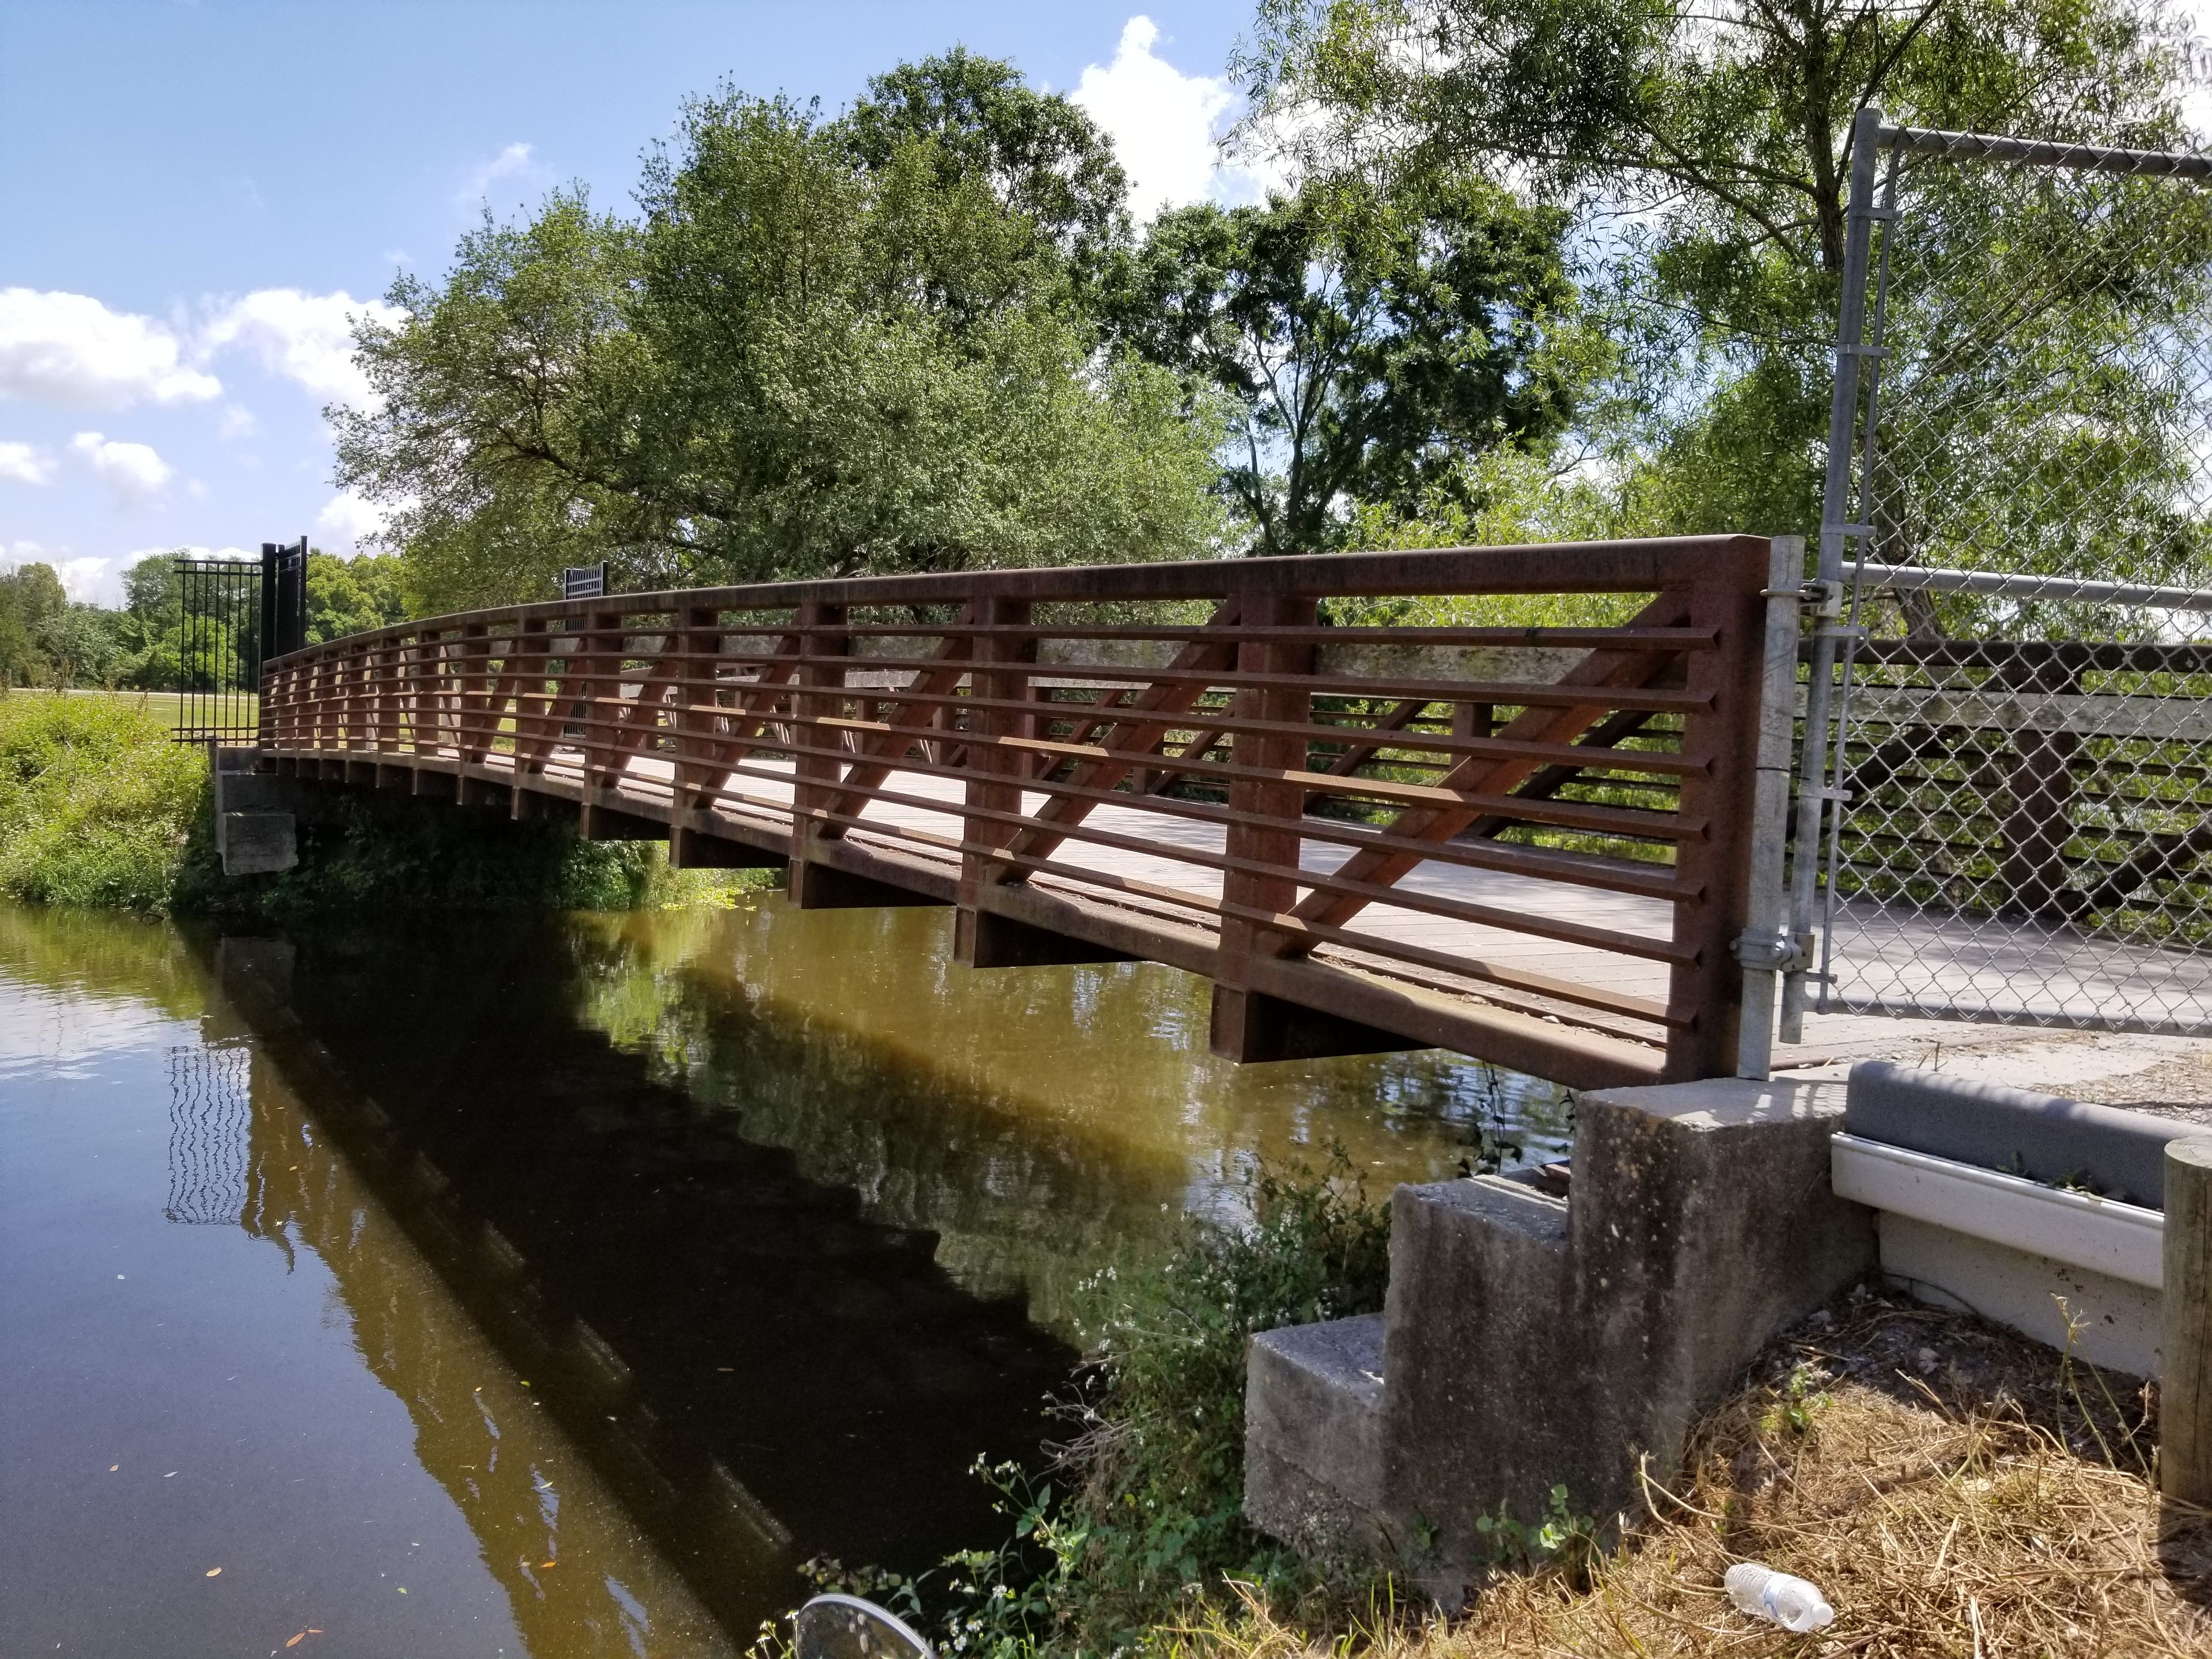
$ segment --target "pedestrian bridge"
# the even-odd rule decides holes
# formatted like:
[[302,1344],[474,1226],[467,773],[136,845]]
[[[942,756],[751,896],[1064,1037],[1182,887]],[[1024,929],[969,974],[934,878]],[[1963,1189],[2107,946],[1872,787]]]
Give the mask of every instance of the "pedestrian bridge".
[[788,866],[791,899],[802,908],[913,902],[957,905],[959,959],[976,968],[1142,957],[1209,978],[1215,1051],[1245,1060],[1434,1044],[1583,1088],[1731,1073],[1745,976],[1730,948],[1747,927],[1763,652],[1773,550],[1764,538],[1712,538],[853,579],[668,592],[509,606],[405,623],[276,657],[263,669],[258,765],[282,774],[572,820],[589,839],[665,838],[678,867]]

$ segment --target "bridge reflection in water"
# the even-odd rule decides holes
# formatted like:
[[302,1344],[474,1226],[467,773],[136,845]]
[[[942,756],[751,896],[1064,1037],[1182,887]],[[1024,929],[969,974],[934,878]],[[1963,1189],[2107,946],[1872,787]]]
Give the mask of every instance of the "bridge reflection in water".
[[[553,918],[461,915],[299,927],[289,939],[193,939],[162,925],[0,909],[3,975],[33,984],[100,983],[198,1023],[197,1041],[148,1052],[141,1093],[158,1096],[150,1190],[129,1192],[211,1322],[219,1382],[264,1333],[232,1339],[212,1298],[268,1293],[211,1267],[237,1223],[315,1281],[327,1263],[332,1319],[407,1413],[418,1457],[465,1518],[532,1653],[720,1651],[802,1593],[795,1563],[816,1553],[912,1570],[999,1532],[970,1461],[1035,1452],[1043,1398],[1068,1378],[1077,1281],[1104,1262],[1154,1250],[1182,1212],[1232,1210],[1254,1160],[1342,1148],[1381,1189],[1448,1173],[1492,1131],[1540,1152],[1560,1131],[1553,1091],[1433,1050],[1243,1067],[1207,1055],[1205,988],[1169,968],[1129,962],[976,976],[956,967],[943,911],[802,911],[765,895],[750,910]],[[344,1392],[317,1381],[279,1385],[292,1426],[252,1431],[224,1522],[267,1507],[260,1463],[286,1432],[342,1462],[373,1441],[362,1423],[316,1417]],[[359,1524],[360,1497],[335,1482],[294,1525]],[[362,1564],[335,1569],[308,1550],[296,1576],[313,1603]],[[110,1547],[105,1516],[53,1510],[40,1526],[86,1528],[86,1559]],[[120,1173],[105,1163],[70,1164],[67,1179],[106,1192]],[[146,1516],[159,1546],[180,1523]]]
[[252,1063],[241,1224],[287,1255],[313,1249],[334,1277],[361,1353],[373,1374],[403,1403],[416,1429],[415,1454],[453,1502],[479,1542],[483,1564],[506,1590],[515,1624],[532,1656],[624,1655],[652,1651],[708,1655],[735,1652],[682,1578],[644,1541],[604,1480],[481,1331],[361,1173],[337,1151],[274,1066]]
[[[544,923],[476,918],[428,923],[446,948],[425,952],[422,927],[325,931],[292,943],[225,939],[218,951],[225,994],[254,1033],[257,1097],[270,1072],[297,1091],[471,1317],[531,1387],[524,1397],[586,1448],[599,1474],[730,1631],[746,1634],[804,1595],[798,1563],[817,1554],[915,1571],[1003,1526],[968,1468],[976,1456],[1033,1458],[1043,1430],[1043,1401],[1069,1378],[1073,1351],[1028,1321],[1019,1302],[972,1296],[933,1261],[933,1235],[864,1218],[854,1191],[805,1179],[787,1152],[749,1142],[574,1017],[570,974],[524,971],[521,961],[546,962]],[[472,1465],[484,1435],[464,1389],[431,1413]],[[274,1181],[257,1146],[252,1203],[301,1196]],[[534,1518],[536,1483],[509,1496]]]

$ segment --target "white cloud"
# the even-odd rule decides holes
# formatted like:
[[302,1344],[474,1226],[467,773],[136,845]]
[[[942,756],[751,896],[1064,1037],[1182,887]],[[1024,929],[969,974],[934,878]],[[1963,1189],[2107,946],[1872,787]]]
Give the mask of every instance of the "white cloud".
[[32,563],[44,563],[55,573],[70,599],[112,605],[119,602],[121,595],[119,574],[110,574],[110,568],[118,562],[107,558],[76,556],[69,547],[50,547],[24,539],[9,544],[0,556],[0,574],[10,573]]
[[293,380],[320,399],[363,407],[374,400],[367,380],[354,362],[353,320],[362,314],[389,325],[403,319],[405,313],[376,300],[357,301],[343,290],[319,295],[292,289],[268,289],[252,292],[225,307],[199,332],[199,349],[207,355],[234,348],[251,352],[268,372]]
[[65,592],[72,601],[101,604],[113,609],[122,599],[119,571],[113,570],[114,561],[105,557],[88,556],[63,561],[54,567]]
[[323,550],[349,558],[358,551],[361,542],[381,532],[386,520],[386,510],[349,489],[332,498],[318,514],[314,523],[316,545]]
[[222,391],[218,380],[185,363],[180,341],[171,330],[146,317],[112,311],[94,298],[68,293],[9,288],[0,289],[0,398],[21,397],[81,408],[118,410],[140,402],[173,404],[211,399]]
[[49,482],[53,475],[55,463],[52,456],[27,443],[0,441],[0,481],[40,485]]
[[503,178],[531,179],[544,174],[544,169],[533,160],[532,144],[520,142],[507,144],[494,156],[473,167],[456,193],[455,201],[464,207],[473,207],[485,199],[493,183]]
[[1155,53],[1160,31],[1149,17],[1138,14],[1126,23],[1110,64],[1085,66],[1070,98],[1112,137],[1117,156],[1130,179],[1132,212],[1146,222],[1161,210],[1209,199],[1230,204],[1258,198],[1285,181],[1279,169],[1268,164],[1225,164],[1221,158],[1221,138],[1240,101],[1224,77],[1183,74]]
[[251,410],[238,403],[226,404],[218,422],[217,435],[226,441],[250,435],[257,429],[257,419]]
[[31,562],[46,562],[52,566],[69,555],[68,549],[50,549],[36,542],[25,539],[18,539],[0,548],[0,574],[11,574]]
[[77,556],[71,548],[47,546],[20,539],[0,549],[0,574],[5,574],[32,562],[44,562],[55,571],[70,599],[117,609],[125,600],[124,576],[143,561],[152,558],[167,559],[181,555],[206,558],[247,559],[258,555],[234,546],[215,549],[199,545],[163,546],[139,549],[112,556]]
[[131,505],[159,492],[174,477],[174,469],[146,444],[110,440],[96,430],[77,433],[70,441],[69,451],[110,486],[120,504]]

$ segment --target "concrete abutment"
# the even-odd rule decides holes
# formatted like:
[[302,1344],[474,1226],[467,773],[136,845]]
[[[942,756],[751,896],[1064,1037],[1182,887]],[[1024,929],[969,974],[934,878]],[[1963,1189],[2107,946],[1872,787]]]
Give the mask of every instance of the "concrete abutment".
[[1400,1188],[1394,1197],[1390,1283],[1382,1315],[1267,1333],[1255,1340],[1248,1371],[1246,1510],[1257,1526],[1310,1554],[1406,1567],[1447,1602],[1479,1576],[1486,1554],[1477,1522],[1501,1510],[1526,1525],[1541,1521],[1561,1486],[1573,1510],[1607,1521],[1638,1505],[1638,1464],[1671,1474],[1692,1425],[1771,1335],[1875,1267],[1871,1214],[1830,1191],[1830,1140],[1844,1106],[1840,1085],[1720,1080],[1593,1092],[1577,1111],[1570,1196],[1554,1198],[1517,1174]]

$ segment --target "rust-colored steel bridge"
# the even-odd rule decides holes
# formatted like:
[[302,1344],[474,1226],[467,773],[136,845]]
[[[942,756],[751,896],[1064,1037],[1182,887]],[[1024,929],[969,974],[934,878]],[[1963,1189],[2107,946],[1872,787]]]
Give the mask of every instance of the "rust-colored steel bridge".
[[[280,773],[568,817],[591,839],[666,838],[679,867],[788,866],[790,897],[802,908],[924,902],[958,906],[958,957],[975,968],[1143,957],[1211,978],[1214,1049],[1243,1060],[1436,1044],[1583,1087],[1724,1074],[1735,1069],[1744,976],[1730,947],[1746,928],[1771,544],[1747,536],[1611,543],[819,580],[527,604],[410,623],[289,653],[264,669],[259,763]],[[1578,595],[1561,611],[1607,625],[1468,626],[1466,598]]]

